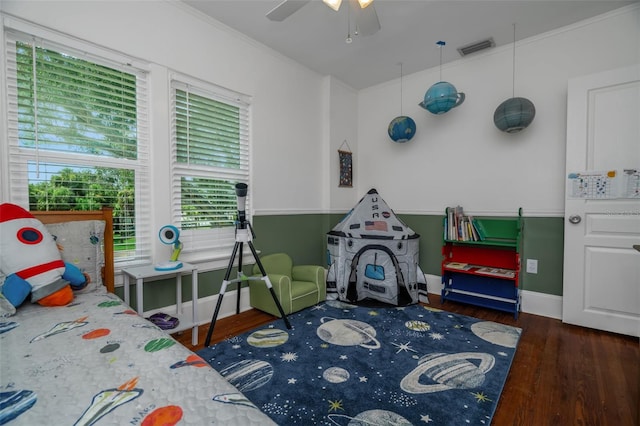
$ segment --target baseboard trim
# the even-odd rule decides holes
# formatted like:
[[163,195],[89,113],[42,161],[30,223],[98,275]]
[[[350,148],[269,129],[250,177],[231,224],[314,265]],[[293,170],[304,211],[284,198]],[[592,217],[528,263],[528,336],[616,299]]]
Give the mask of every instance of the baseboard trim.
[[[219,294],[203,297],[198,299],[197,313],[198,317],[197,322],[199,326],[210,323],[218,300]],[[228,317],[236,314],[237,290],[232,290],[225,293],[217,319]],[[240,312],[243,312],[252,309],[249,302],[250,295],[248,286],[241,289]],[[144,312],[147,317],[153,313],[160,312],[171,313],[176,311],[176,304]],[[191,300],[183,303],[182,309],[183,313],[190,313],[192,305]]]
[[[521,290],[521,312],[557,319],[562,319],[562,297],[538,292]],[[198,299],[198,325],[210,324],[219,295],[217,294],[211,296],[203,297]],[[217,319],[228,317],[236,314],[236,303],[237,290],[233,290],[226,292],[221,305],[219,314]],[[427,282],[428,293],[431,295],[430,303],[434,303],[435,300],[439,300],[442,287],[440,276],[425,274]],[[241,298],[240,311],[243,312],[252,309],[249,302],[249,288],[244,286],[241,290]],[[157,312],[163,312],[168,313],[175,312],[176,306],[174,305],[168,306],[145,312],[147,316]],[[183,312],[190,312],[191,308],[191,301],[183,303]]]
[[524,312],[556,319],[562,319],[562,296],[553,295],[537,292],[521,290],[521,311]]

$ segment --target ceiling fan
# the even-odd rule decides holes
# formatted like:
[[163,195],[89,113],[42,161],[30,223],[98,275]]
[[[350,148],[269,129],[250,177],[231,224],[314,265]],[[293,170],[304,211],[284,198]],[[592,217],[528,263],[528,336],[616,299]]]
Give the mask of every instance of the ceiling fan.
[[[374,0],[347,0],[348,7],[351,7],[354,15],[356,27],[361,35],[370,35],[375,33],[381,28],[375,8],[372,4]],[[273,21],[283,21],[312,0],[284,0],[277,6],[266,14],[267,18]],[[322,0],[325,4],[337,12],[340,8],[342,0]]]

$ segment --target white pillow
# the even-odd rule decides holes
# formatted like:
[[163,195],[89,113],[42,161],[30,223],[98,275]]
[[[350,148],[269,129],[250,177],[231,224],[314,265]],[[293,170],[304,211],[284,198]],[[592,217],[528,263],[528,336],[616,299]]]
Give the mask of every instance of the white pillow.
[[54,238],[60,250],[63,261],[73,264],[83,272],[89,275],[91,279],[90,283],[83,289],[77,292],[82,293],[91,292],[99,288],[103,285],[102,280],[102,268],[104,264],[104,247],[103,249],[105,222],[100,220],[91,220],[87,221],[75,221],[45,225]]
[[16,310],[16,309],[5,297],[1,292],[0,295],[0,318],[6,318],[11,316],[15,314]]

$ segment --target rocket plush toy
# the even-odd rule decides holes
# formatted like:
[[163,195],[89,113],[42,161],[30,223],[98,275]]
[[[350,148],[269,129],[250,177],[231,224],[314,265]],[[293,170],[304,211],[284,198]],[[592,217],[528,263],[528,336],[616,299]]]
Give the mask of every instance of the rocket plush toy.
[[6,278],[2,288],[2,293],[10,303],[16,307],[22,304],[31,294],[31,301],[46,306],[61,306],[70,303],[73,299],[73,289],[78,290],[88,285],[88,278],[75,266],[63,261],[54,239],[43,224],[30,213],[21,207],[13,204],[3,203],[0,207],[0,269]]

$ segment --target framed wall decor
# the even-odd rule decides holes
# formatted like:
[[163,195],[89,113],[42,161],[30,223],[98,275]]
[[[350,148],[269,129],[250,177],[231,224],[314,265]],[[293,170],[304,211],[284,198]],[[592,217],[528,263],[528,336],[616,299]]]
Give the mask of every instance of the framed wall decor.
[[353,170],[352,153],[350,150],[343,150],[342,147],[346,144],[348,149],[349,149],[346,139],[338,150],[339,158],[339,187],[353,187]]

